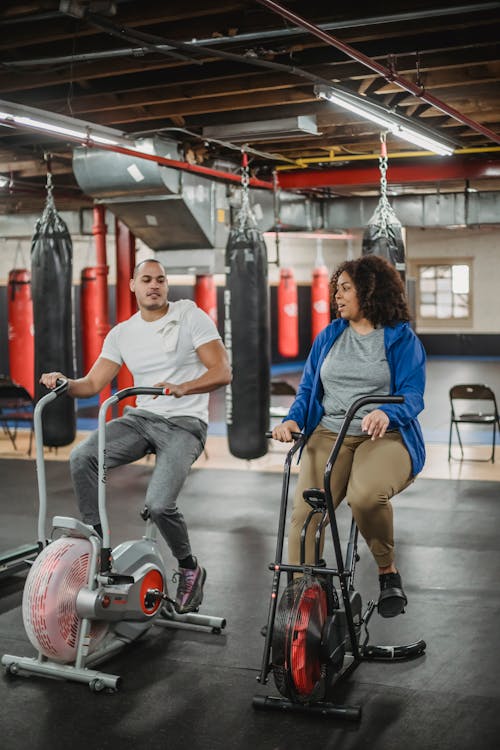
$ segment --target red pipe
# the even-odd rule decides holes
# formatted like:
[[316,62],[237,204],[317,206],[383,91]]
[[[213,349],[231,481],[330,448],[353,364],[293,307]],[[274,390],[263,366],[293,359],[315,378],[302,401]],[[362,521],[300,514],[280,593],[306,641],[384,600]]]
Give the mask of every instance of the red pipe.
[[[473,160],[459,160],[454,157],[453,161],[433,159],[432,163],[407,165],[402,165],[392,161],[388,175],[388,182],[392,183],[419,182],[440,182],[448,180],[458,180],[500,177],[500,160],[484,162]],[[294,171],[283,171],[279,173],[279,184],[282,189],[292,189],[347,185],[378,185],[380,181],[380,172],[377,166],[369,167],[336,168]]]
[[[115,223],[116,263],[116,319],[117,323],[128,319],[137,311],[136,296],[131,292],[129,282],[133,275],[136,253],[135,236],[122,221],[116,218]],[[124,363],[117,376],[117,385],[120,390],[133,385],[133,377]],[[126,404],[135,405],[135,397],[119,401],[117,415],[122,416]]]
[[[93,210],[94,222],[92,230],[95,239],[97,283],[95,301],[95,306],[96,334],[100,341],[101,347],[105,337],[110,329],[108,309],[108,300],[107,277],[108,269],[106,251],[106,238],[105,207],[101,205],[96,205]],[[111,385],[104,387],[100,394],[99,401],[102,404],[104,400],[111,396]],[[110,410],[108,414],[111,419]]]
[[[92,146],[101,149],[149,160],[168,167],[172,168],[204,175],[214,178],[241,184],[241,177],[238,175],[197,165],[193,165],[186,162],[171,159],[143,152],[135,149],[114,145],[98,144],[83,142],[83,146]],[[273,183],[253,178],[249,178],[249,186],[256,188],[260,188],[272,190],[274,189]]]
[[130,289],[129,283],[134,271],[136,250],[135,241],[135,237],[128,227],[118,218],[115,221],[116,263],[116,321],[119,322],[126,320],[137,311],[137,306],[135,296]]
[[256,0],[261,4],[267,7],[275,13],[303,28],[332,46],[343,52],[348,56],[382,76],[387,80],[395,83],[405,90],[461,123],[484,135],[493,142],[500,144],[500,136],[488,128],[464,115],[435,97],[426,93],[424,88],[401,76],[350,46],[313,24],[272,0]]

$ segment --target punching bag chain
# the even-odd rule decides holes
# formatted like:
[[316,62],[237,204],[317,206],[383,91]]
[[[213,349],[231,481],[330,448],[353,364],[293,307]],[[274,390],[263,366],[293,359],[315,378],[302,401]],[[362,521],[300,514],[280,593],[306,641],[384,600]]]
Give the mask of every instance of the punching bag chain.
[[50,170],[50,161],[46,156],[47,166],[46,194],[46,203],[45,210],[55,210],[55,204],[53,194],[53,183],[52,174]]
[[249,200],[249,175],[248,156],[245,145],[241,147],[242,156],[241,179],[241,206],[239,216],[239,228],[241,232],[249,225],[254,223]]
[[383,227],[386,231],[390,213],[390,205],[387,196],[387,180],[386,176],[388,167],[387,149],[386,142],[386,132],[380,133],[381,149],[379,159],[380,181],[380,199],[378,208]]

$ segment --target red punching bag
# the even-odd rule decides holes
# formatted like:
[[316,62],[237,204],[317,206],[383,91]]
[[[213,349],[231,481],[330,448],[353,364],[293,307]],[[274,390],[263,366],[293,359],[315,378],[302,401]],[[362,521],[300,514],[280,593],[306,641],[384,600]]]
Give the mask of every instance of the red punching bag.
[[297,287],[292,269],[283,267],[280,271],[280,278],[277,296],[278,320],[278,351],[281,356],[286,357],[298,357],[299,349],[298,322],[298,296]]
[[209,315],[209,316],[217,327],[217,292],[213,277],[212,275],[197,275],[194,294],[194,300],[196,305]]
[[322,265],[314,268],[311,291],[311,329],[312,341],[330,322],[330,300],[329,275],[327,267]]
[[32,397],[34,396],[34,340],[33,307],[31,291],[31,273],[26,269],[14,269],[9,272],[8,281],[8,344],[10,377],[12,381],[25,387]]
[[99,277],[107,275],[107,266],[95,266],[82,269],[81,276],[81,319],[82,341],[82,358],[83,372],[87,373],[100,355],[104,339],[110,328],[107,318],[107,300],[100,299],[105,291],[107,296],[106,282]]

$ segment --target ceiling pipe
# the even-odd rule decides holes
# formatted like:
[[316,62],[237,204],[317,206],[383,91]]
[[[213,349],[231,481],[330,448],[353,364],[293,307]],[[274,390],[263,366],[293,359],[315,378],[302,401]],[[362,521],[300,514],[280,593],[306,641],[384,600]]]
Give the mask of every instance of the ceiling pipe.
[[[442,7],[417,11],[410,11],[351,19],[338,20],[318,25],[321,30],[327,31],[346,28],[354,28],[391,23],[412,21],[421,19],[438,18],[444,15],[460,15],[466,12],[478,12],[492,10],[499,10],[500,2],[485,2],[473,5],[459,5],[451,7]],[[19,68],[37,65],[85,62],[127,56],[141,56],[155,52],[149,47],[138,46],[113,50],[106,50],[97,52],[20,60],[3,61],[3,65],[13,68]],[[197,46],[215,46],[238,43],[239,44],[257,41],[261,44],[266,41],[286,37],[296,36],[302,31],[299,27],[293,28],[288,27],[266,31],[237,34],[230,36],[213,37],[191,40],[190,44]],[[167,44],[157,44],[157,51],[167,51],[175,48]],[[22,21],[29,22],[39,19],[31,17],[23,17]],[[7,22],[0,22],[0,29],[3,25]],[[53,14],[59,18],[61,14]]]
[[[500,160],[479,161],[460,159],[438,159],[434,158],[431,163],[402,165],[391,163],[390,168],[390,183],[397,184],[424,182],[436,183],[452,180],[471,180],[500,178]],[[363,167],[341,168],[343,167],[317,170],[310,169],[297,172],[280,172],[279,183],[281,188],[287,190],[345,186],[359,186],[380,185],[380,171],[377,165]]]
[[341,51],[353,59],[377,73],[387,80],[394,83],[418,98],[434,107],[440,111],[475,131],[480,133],[495,143],[500,144],[500,136],[488,128],[464,115],[435,97],[425,92],[425,88],[412,82],[372,59],[303,18],[285,8],[272,0],[255,0],[260,4],[268,8],[276,14],[305,29],[325,42]]
[[[328,153],[323,156],[315,157],[298,157],[294,165],[279,165],[275,167],[277,172],[296,170],[299,167],[304,169],[309,165],[317,164],[335,163],[340,164],[355,161],[367,161],[380,159],[380,154],[375,153],[369,154],[343,154],[330,149]],[[389,162],[393,159],[410,159],[425,157],[435,157],[435,153],[430,151],[409,151],[405,152],[391,152],[387,154]],[[488,154],[500,152],[500,146],[490,147],[474,147],[455,149],[452,155],[457,156],[473,154]]]

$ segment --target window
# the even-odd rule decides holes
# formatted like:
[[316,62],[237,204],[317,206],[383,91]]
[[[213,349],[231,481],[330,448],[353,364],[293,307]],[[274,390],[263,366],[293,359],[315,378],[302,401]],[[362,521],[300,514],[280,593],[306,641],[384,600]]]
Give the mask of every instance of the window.
[[437,325],[441,323],[447,324],[454,323],[458,324],[471,320],[471,291],[470,287],[471,273],[471,262],[463,260],[452,264],[442,261],[417,263],[417,318],[422,325],[432,324]]

